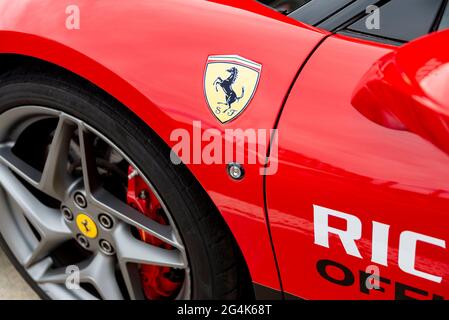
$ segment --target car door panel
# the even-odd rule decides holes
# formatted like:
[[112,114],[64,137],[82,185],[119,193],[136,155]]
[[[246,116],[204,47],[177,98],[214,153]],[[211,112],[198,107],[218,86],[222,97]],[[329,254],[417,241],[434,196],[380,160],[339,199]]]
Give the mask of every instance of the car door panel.
[[[384,299],[399,298],[436,299],[449,298],[449,254],[446,243],[448,237],[449,189],[449,156],[429,142],[412,133],[387,129],[365,118],[351,104],[351,98],[358,83],[367,70],[380,58],[396,48],[343,36],[333,36],[324,41],[307,63],[296,81],[281,116],[278,128],[279,167],[277,174],[266,177],[267,205],[273,240],[285,292],[307,299]],[[378,278],[368,277],[374,273]]]

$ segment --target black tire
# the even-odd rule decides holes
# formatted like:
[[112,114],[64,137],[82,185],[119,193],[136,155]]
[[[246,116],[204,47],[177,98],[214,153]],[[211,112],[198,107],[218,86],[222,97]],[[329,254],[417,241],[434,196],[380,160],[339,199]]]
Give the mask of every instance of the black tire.
[[[171,213],[186,247],[191,273],[193,299],[229,299],[250,298],[252,294],[250,278],[241,254],[226,224],[204,191],[184,166],[176,166],[171,163],[169,149],[154,132],[124,106],[88,82],[55,67],[46,65],[34,65],[24,66],[0,75],[0,114],[11,108],[24,105],[39,105],[59,110],[72,115],[87,123],[116,144],[139,168],[149,178]],[[7,247],[5,252],[22,275],[41,297],[46,298],[44,294],[15,259]],[[0,237],[1,246],[6,247],[5,241]]]

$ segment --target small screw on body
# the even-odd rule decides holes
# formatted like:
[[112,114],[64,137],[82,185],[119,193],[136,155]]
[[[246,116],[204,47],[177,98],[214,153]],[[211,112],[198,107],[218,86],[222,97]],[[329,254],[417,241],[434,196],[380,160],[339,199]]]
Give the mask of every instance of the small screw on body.
[[236,163],[229,163],[227,167],[227,170],[230,177],[235,180],[239,180],[243,179],[244,175],[244,170],[242,166],[240,164]]

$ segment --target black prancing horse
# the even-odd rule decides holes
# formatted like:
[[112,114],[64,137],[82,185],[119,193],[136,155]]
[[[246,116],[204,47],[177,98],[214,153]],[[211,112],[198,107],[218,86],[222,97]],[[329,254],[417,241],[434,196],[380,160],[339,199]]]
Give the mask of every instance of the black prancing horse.
[[230,76],[224,80],[220,76],[215,80],[213,84],[215,86],[215,90],[218,91],[218,85],[222,88],[225,94],[226,98],[226,102],[217,102],[220,104],[227,105],[228,107],[223,113],[231,108],[232,104],[243,98],[246,89],[242,86],[242,92],[241,96],[237,96],[236,92],[233,90],[232,86],[235,82],[238,76],[238,70],[235,66],[225,71],[230,72]]
[[90,228],[88,228],[89,223],[86,219],[81,222],[84,227],[85,227],[87,233],[88,232],[90,231]]

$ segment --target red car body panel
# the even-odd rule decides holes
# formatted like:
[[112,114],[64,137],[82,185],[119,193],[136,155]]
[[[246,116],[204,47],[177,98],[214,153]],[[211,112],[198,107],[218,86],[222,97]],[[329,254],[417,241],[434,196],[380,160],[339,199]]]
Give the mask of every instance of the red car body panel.
[[[449,257],[447,249],[419,243],[416,252],[416,269],[442,276],[440,284],[404,272],[398,265],[398,243],[401,232],[408,230],[448,241],[449,175],[447,154],[417,135],[385,128],[364,117],[350,104],[354,91],[362,77],[376,61],[396,48],[326,33],[294,21],[252,1],[224,0],[220,1],[180,0],[154,1],[134,0],[111,3],[106,0],[78,0],[73,3],[57,0],[0,2],[0,63],[3,54],[18,54],[38,58],[60,66],[90,81],[116,98],[143,120],[171,147],[177,142],[169,140],[172,130],[182,128],[193,134],[192,121],[201,121],[203,130],[216,127],[222,134],[226,128],[272,129],[276,126],[278,115],[282,112],[279,124],[279,169],[277,174],[266,177],[266,193],[264,193],[264,177],[259,174],[262,165],[245,165],[245,179],[235,182],[228,177],[225,165],[187,164],[189,168],[214,202],[228,224],[242,251],[254,282],[277,290],[281,289],[269,231],[271,231],[284,292],[308,299],[382,299],[398,297],[400,289],[417,298],[449,298]],[[245,112],[235,120],[224,125],[220,124],[208,108],[203,91],[204,70],[209,55],[236,54],[262,64],[261,79],[256,94]],[[330,237],[328,248],[314,244],[314,206],[325,207],[355,216],[362,222],[362,238],[356,243],[362,258],[350,256],[338,238]],[[360,290],[361,274],[371,263],[373,221],[389,225],[388,266],[379,265],[382,290],[365,293]],[[353,277],[349,284],[337,284],[323,278],[317,270],[317,261],[335,261],[345,269],[331,267],[326,270],[336,279],[344,279],[348,270]],[[80,6],[81,27],[78,31],[65,28],[66,7],[69,3]],[[341,221],[331,220],[332,224],[345,228]],[[265,214],[265,195],[269,221]]]
[[[0,5],[0,53],[14,53],[38,58],[63,67],[87,79],[116,98],[142,119],[171,147],[176,143],[169,140],[173,129],[185,128],[192,134],[192,120],[202,121],[202,129],[215,128],[222,132],[226,128],[259,128],[272,129],[288,90],[302,64],[316,45],[325,37],[326,33],[307,27],[252,1],[187,1],[181,0],[159,1],[135,0],[118,2],[82,0],[69,3],[58,0],[24,1],[2,1]],[[216,205],[231,229],[244,255],[254,282],[276,289],[280,288],[264,211],[263,177],[259,173],[260,165],[247,166],[245,179],[237,183],[227,176],[226,165],[197,165],[188,166]],[[203,95],[203,76],[208,56],[216,54],[237,54],[262,64],[263,68],[258,89],[248,109],[237,120],[225,125],[220,125],[209,110]],[[67,15],[65,11],[68,4],[76,4],[80,7],[81,23],[79,30],[68,30],[65,25]]]
[[[313,299],[388,299],[397,298],[404,285],[412,287],[407,289],[406,295],[417,299],[449,298],[449,253],[447,249],[425,243],[417,243],[415,265],[418,270],[441,276],[441,284],[402,271],[398,266],[398,246],[400,233],[407,230],[448,241],[449,183],[449,156],[424,138],[410,132],[392,130],[379,125],[366,118],[351,105],[351,100],[358,83],[374,63],[395,48],[340,36],[331,36],[319,47],[300,74],[282,114],[279,129],[279,170],[277,174],[267,177],[267,199],[273,238],[285,291],[298,296]],[[356,216],[362,223],[362,238],[356,243],[362,258],[348,255],[337,236],[329,238],[329,248],[314,244],[314,204]],[[389,225],[388,266],[379,265],[380,276],[389,281],[380,283],[383,291],[361,292],[360,275],[372,262],[372,221]],[[329,267],[328,271],[337,281],[346,278],[342,270],[349,270],[355,279],[344,285],[333,283],[323,278],[316,269],[318,260],[329,260],[340,264],[346,268]],[[328,223],[343,230],[349,226],[335,218]]]

